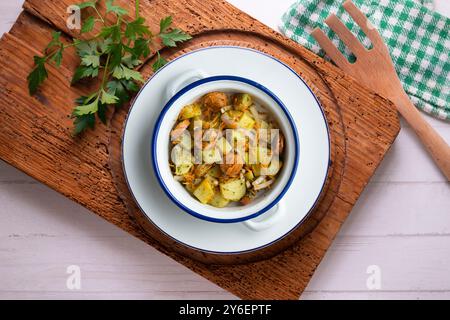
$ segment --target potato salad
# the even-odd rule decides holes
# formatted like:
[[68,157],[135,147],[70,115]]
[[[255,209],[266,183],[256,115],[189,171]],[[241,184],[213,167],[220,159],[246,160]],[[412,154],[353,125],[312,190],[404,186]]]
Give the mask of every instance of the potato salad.
[[228,206],[247,205],[254,201],[260,193],[268,190],[275,184],[283,165],[284,137],[276,122],[266,110],[264,106],[256,102],[250,94],[246,93],[210,92],[193,103],[183,107],[171,132],[170,166],[175,179],[185,186],[190,194],[204,204],[219,208],[223,208]]

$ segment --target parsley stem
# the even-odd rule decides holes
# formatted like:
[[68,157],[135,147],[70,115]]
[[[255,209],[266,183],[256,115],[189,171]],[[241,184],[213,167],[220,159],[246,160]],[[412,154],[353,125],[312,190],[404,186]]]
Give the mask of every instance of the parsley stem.
[[64,49],[75,46],[75,43],[71,43],[71,44],[64,45],[63,47]]
[[111,53],[109,53],[107,57],[107,59],[104,68],[104,72],[102,81],[100,90],[103,90],[105,85],[106,80],[109,75],[109,66],[111,57]]
[[135,0],[136,12],[136,19],[140,18],[139,17],[139,0]]
[[100,19],[103,24],[105,23],[105,20],[104,19],[96,7],[94,7],[95,12],[96,12]]

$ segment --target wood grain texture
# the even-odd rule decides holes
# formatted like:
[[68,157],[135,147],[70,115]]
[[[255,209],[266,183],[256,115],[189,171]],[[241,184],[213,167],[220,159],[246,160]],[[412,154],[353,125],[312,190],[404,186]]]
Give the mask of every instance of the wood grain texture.
[[[2,129],[0,133],[0,152],[1,158],[76,201],[123,229],[148,242],[155,244],[148,236],[144,235],[129,217],[112,181],[108,161],[109,128],[101,127],[85,136],[83,140],[73,140],[69,133],[70,120],[66,118],[74,97],[87,88],[69,88],[69,73],[75,68],[75,60],[69,56],[64,62],[62,71],[51,70],[51,76],[59,80],[55,86],[45,85],[37,97],[31,99],[26,92],[26,72],[31,66],[31,56],[43,47],[49,36],[48,26],[28,14],[23,14],[10,33],[2,39],[0,54],[1,58],[14,57],[24,68],[17,70],[3,58],[0,65],[4,74],[1,79],[2,95],[7,103],[0,110]],[[395,112],[387,101],[371,93],[340,73],[340,71],[294,43],[287,40],[225,3],[212,5],[193,1],[167,1],[155,7],[158,1],[151,1],[142,11],[162,14],[173,13],[180,26],[196,36],[210,29],[235,29],[255,34],[268,43],[269,51],[277,42],[293,55],[294,64],[297,60],[317,72],[333,92],[339,92],[333,96],[346,111],[341,121],[346,132],[348,156],[345,165],[344,182],[339,190],[340,195],[336,200],[336,207],[340,210],[331,211],[311,235],[304,239],[307,250],[299,259],[306,267],[292,275],[285,266],[289,264],[288,254],[277,257],[278,268],[252,273],[250,266],[206,268],[176,255],[177,260],[216,283],[243,298],[296,298],[305,287],[314,270],[373,172],[392,142],[399,129]],[[25,6],[28,11],[60,28],[64,27],[60,12],[64,12],[68,4],[63,1],[28,1]],[[299,68],[303,77],[312,85],[319,80],[308,76],[308,68]],[[293,276],[299,279],[287,283],[282,280]],[[265,277],[278,277],[276,281],[264,282]],[[242,280],[243,273],[250,274],[248,283]],[[309,253],[312,262],[303,262]],[[361,106],[373,106],[370,112]],[[22,108],[34,111],[27,113],[21,112]],[[52,107],[52,113],[47,112]]]

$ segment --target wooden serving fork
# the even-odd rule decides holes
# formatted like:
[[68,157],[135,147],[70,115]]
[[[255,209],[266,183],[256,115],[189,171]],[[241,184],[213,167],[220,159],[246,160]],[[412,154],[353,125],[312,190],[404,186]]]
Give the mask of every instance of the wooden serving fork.
[[406,120],[414,130],[448,180],[450,182],[450,147],[444,140],[426,121],[412,103],[404,90],[396,72],[387,47],[379,33],[372,25],[365,15],[350,0],[343,3],[344,8],[372,42],[373,48],[369,50],[365,48],[345,25],[336,15],[332,14],[324,22],[335,32],[356,57],[355,63],[349,62],[321,29],[317,28],[313,31],[312,35],[332,60],[344,71],[369,88],[386,98],[391,100],[396,106],[398,111]]

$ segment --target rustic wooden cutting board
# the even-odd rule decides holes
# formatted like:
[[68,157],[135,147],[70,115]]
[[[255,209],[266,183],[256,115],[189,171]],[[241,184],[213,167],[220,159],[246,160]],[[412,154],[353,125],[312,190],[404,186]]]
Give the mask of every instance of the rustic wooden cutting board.
[[[74,0],[27,0],[24,5],[25,9],[11,30],[0,42],[0,95],[2,103],[0,107],[0,158],[89,209],[100,216],[146,242],[196,272],[242,298],[249,299],[295,299],[299,297],[355,203],[400,130],[396,112],[391,103],[361,86],[332,65],[277,33],[225,2],[209,0],[155,0],[141,1],[141,13],[156,31],[160,17],[172,14],[176,25],[194,36],[194,40],[177,49],[163,50],[163,55],[169,59],[199,47],[227,44],[251,47],[268,53],[287,63],[305,79],[319,98],[325,110],[330,127],[333,144],[333,164],[327,191],[312,218],[299,233],[304,236],[288,249],[268,260],[240,265],[208,265],[186,257],[159,243],[155,234],[151,236],[142,229],[151,230],[133,206],[123,182],[120,167],[120,137],[127,107],[114,114],[108,126],[99,125],[95,131],[88,132],[83,138],[72,139],[70,114],[74,98],[90,90],[85,87],[70,87],[71,75],[78,62],[73,51],[67,54],[60,70],[49,68],[50,77],[55,81],[48,81],[34,98],[27,93],[26,78],[32,66],[32,56],[42,50],[50,39],[50,31],[56,29],[64,31],[67,42],[74,33],[66,29],[66,9]],[[152,75],[148,63],[141,70],[147,76]],[[133,3],[117,1],[131,8]]]

